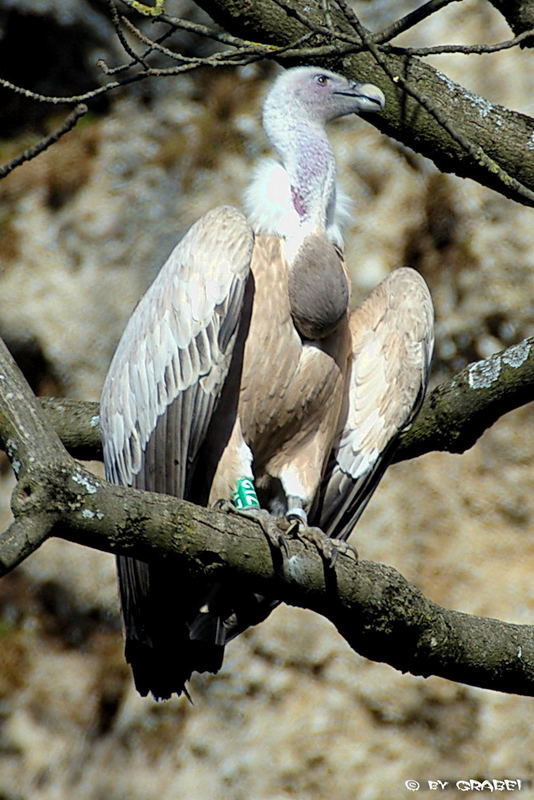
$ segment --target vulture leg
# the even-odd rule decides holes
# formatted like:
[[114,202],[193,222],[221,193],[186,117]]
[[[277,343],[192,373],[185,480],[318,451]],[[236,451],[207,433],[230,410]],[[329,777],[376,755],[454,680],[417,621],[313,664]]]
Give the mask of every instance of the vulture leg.
[[234,502],[230,502],[228,498],[236,499],[236,488],[245,481],[252,489],[252,495],[255,497],[253,472],[252,468],[253,458],[252,453],[243,436],[239,418],[236,418],[228,443],[218,463],[210,492],[209,504],[231,513],[236,513],[248,518],[254,519],[261,527],[272,549],[287,553],[287,547],[276,519],[266,510],[250,504],[246,507],[240,507]]

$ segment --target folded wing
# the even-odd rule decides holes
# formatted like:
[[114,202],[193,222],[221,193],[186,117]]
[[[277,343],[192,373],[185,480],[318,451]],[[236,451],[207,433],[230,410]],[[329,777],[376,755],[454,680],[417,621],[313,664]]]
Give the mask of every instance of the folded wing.
[[[218,207],[201,218],[183,237],[132,315],[118,347],[104,385],[101,404],[101,424],[106,476],[113,482],[181,497],[188,497],[196,459],[218,403],[229,370],[240,322],[253,245],[253,233],[243,214],[230,207]],[[137,687],[142,694],[152,691],[156,697],[168,697],[174,691],[180,692],[192,669],[200,671],[218,669],[222,656],[221,648],[190,642],[188,620],[196,614],[205,589],[164,564],[149,565],[131,558],[118,557],[118,571],[121,599],[126,631],[126,655],[132,666]]]
[[319,525],[329,537],[346,539],[363,512],[387,467],[400,434],[411,422],[419,409],[426,389],[433,346],[433,309],[430,294],[422,277],[412,268],[400,268],[391,273],[351,315],[352,357],[347,404],[342,427],[319,492],[313,516],[313,524]]

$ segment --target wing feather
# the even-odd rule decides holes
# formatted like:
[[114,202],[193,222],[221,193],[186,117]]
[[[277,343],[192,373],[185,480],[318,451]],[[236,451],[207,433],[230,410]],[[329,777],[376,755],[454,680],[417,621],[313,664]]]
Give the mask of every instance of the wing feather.
[[352,357],[350,372],[347,410],[343,427],[333,451],[321,487],[315,511],[315,521],[330,537],[346,539],[362,513],[389,463],[399,435],[411,422],[419,409],[426,389],[433,346],[433,310],[431,298],[423,278],[412,268],[400,268],[391,273],[351,315]]
[[[101,399],[101,425],[106,475],[112,481],[151,491],[187,497],[188,484],[196,458],[211,421],[229,369],[239,324],[253,247],[253,234],[243,214],[230,207],[221,207],[206,214],[184,236],[137,307],[124,332],[106,378]],[[174,691],[180,694],[192,670],[217,670],[223,657],[221,647],[190,640],[190,623],[198,611],[205,587],[193,584],[186,575],[179,575],[176,568],[118,557],[119,584],[126,634],[126,655],[132,666],[138,690],[144,695],[151,690],[156,697],[168,697]],[[172,614],[172,631],[168,626],[168,614]]]

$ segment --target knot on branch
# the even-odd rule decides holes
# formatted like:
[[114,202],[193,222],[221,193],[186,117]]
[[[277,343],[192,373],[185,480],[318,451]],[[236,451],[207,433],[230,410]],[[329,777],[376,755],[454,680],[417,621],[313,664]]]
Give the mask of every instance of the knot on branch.
[[36,502],[39,503],[39,499],[38,495],[42,493],[36,485],[30,480],[25,479],[19,483],[13,492],[12,496],[11,507],[13,513],[16,517],[23,513],[30,511],[35,506]]

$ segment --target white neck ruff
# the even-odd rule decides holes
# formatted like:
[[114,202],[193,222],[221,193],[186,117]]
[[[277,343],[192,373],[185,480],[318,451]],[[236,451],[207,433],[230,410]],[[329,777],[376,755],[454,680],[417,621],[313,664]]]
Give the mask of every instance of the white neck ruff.
[[[289,176],[282,164],[271,158],[264,158],[255,167],[253,179],[244,194],[244,208],[255,233],[281,236],[288,240],[302,237],[301,221],[293,205]],[[343,249],[343,241],[342,230],[348,223],[351,217],[352,204],[349,198],[336,182],[335,198],[327,210],[326,234],[336,247]]]

